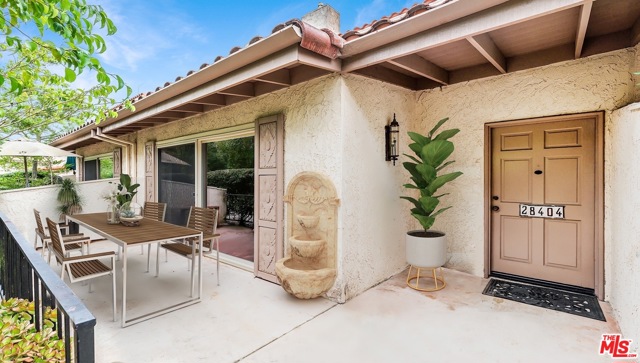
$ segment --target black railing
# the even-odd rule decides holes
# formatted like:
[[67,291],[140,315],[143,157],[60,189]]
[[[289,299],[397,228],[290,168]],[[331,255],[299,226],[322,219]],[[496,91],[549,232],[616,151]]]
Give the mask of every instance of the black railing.
[[34,301],[35,308],[34,323],[39,332],[43,327],[43,318],[46,307],[57,309],[57,334],[65,343],[66,362],[91,363],[95,362],[94,335],[94,330],[96,319],[69,287],[60,278],[47,263],[4,214],[0,212],[0,290],[3,298],[20,298]]
[[254,203],[254,195],[234,194],[227,194],[227,214],[225,220],[228,222],[236,222],[243,226],[248,225],[253,225]]

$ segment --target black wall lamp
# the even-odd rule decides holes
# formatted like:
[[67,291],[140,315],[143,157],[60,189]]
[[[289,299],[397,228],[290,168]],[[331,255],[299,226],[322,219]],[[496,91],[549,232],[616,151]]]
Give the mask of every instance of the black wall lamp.
[[396,119],[394,114],[393,119],[390,124],[385,126],[385,161],[393,161],[394,166],[397,159],[398,161],[399,151],[399,124]]

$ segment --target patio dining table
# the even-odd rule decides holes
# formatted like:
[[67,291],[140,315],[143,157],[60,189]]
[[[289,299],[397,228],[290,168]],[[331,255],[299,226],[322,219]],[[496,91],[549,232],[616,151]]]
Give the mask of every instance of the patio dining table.
[[[200,302],[202,293],[202,248],[195,248],[202,243],[202,232],[185,227],[145,218],[141,220],[139,226],[130,227],[119,224],[107,224],[107,213],[93,213],[91,214],[79,214],[67,216],[68,221],[74,222],[98,234],[122,247],[122,269],[123,273],[122,294],[122,313],[121,326],[126,327],[181,308]],[[127,256],[129,247],[147,245],[165,241],[184,238],[198,238],[198,243],[192,243],[192,256],[197,255],[198,263],[198,282],[197,295],[194,297],[195,262],[196,258],[191,258],[191,283],[190,298],[185,301],[145,314],[127,320],[126,314],[127,310]]]

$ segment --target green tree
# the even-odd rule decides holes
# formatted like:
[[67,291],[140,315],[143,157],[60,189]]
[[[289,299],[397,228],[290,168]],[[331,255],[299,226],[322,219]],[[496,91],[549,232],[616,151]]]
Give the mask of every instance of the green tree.
[[246,138],[241,138],[222,141],[216,143],[217,152],[221,159],[225,161],[226,165],[226,169],[232,169],[253,168],[254,164],[254,137],[244,137]]
[[[111,109],[115,101],[110,96],[126,88],[126,98],[130,96],[131,90],[118,75],[107,73],[96,56],[106,50],[105,42],[100,32],[110,36],[116,32],[116,27],[101,7],[87,4],[85,0],[0,0],[2,7],[0,14],[0,31],[4,37],[0,43],[0,105],[5,111],[0,117],[0,140],[14,135],[21,130],[41,131],[53,123],[59,124],[50,131],[63,131],[65,122],[77,124],[93,118],[97,123],[108,117],[117,117],[117,113]],[[72,87],[76,77],[86,71],[95,77],[96,86],[87,89]],[[132,110],[131,102],[124,101],[125,106]]]

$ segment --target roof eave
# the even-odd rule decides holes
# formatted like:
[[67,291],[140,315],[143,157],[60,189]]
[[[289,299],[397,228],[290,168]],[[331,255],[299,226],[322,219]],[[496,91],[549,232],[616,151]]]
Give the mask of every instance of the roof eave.
[[436,27],[441,25],[490,8],[497,5],[507,2],[508,0],[459,0],[444,4],[433,9],[409,18],[384,28],[346,42],[342,50],[342,58],[347,58],[354,55],[374,49],[393,42]]
[[[104,127],[158,104],[219,77],[239,69],[274,53],[300,42],[302,38],[301,30],[295,25],[290,25],[236,52],[209,65],[194,73],[152,93],[138,101],[134,102],[135,112],[124,109],[118,111],[118,117],[102,121],[99,126]],[[53,141],[51,146],[59,146],[64,145],[70,148],[77,139],[90,135],[91,131],[97,128],[98,124],[92,123]]]

